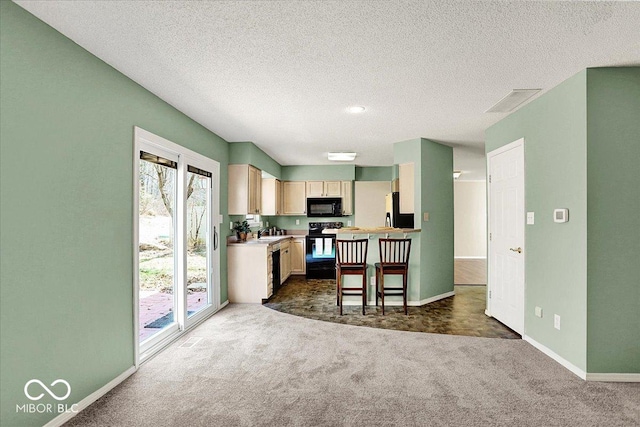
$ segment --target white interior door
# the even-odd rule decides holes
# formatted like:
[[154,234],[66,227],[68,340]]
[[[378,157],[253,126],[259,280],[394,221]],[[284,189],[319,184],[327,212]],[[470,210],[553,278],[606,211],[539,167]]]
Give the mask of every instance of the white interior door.
[[525,210],[524,203],[524,140],[521,139],[491,152],[488,156],[489,186],[489,291],[488,308],[490,315],[518,333],[524,335],[525,244],[524,239]]

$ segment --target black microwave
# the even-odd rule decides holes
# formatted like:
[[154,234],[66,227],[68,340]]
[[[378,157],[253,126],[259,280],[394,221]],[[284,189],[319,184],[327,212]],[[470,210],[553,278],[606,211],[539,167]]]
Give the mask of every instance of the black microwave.
[[342,198],[307,198],[307,217],[338,217],[342,216]]

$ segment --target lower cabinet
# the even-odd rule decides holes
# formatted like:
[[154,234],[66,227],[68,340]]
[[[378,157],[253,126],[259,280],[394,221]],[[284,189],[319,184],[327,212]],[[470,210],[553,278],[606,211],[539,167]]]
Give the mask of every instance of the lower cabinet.
[[291,244],[289,240],[281,242],[280,247],[280,284],[284,283],[289,277],[291,273]]
[[292,240],[290,254],[291,252],[291,274],[306,274],[306,239],[303,235],[302,237],[296,237]]
[[228,286],[228,298],[231,303],[261,303],[273,295],[273,285],[272,274],[273,270],[272,259],[272,250],[271,245],[263,244],[231,244],[227,248]]

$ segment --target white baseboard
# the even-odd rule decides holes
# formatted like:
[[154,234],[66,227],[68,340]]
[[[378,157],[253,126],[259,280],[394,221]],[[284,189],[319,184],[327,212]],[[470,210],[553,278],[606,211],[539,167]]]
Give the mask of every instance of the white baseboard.
[[586,380],[586,372],[565,359],[547,347],[528,336],[524,334],[523,339],[542,352],[551,358],[556,361],[576,375],[581,379]]
[[547,347],[539,343],[527,335],[523,335],[523,339],[545,354],[550,357],[575,374],[580,378],[587,381],[612,382],[640,382],[640,373],[587,373],[560,356]]
[[485,315],[489,317],[493,317],[488,309],[485,309],[484,314],[485,312]]
[[89,395],[77,403],[77,412],[66,412],[59,415],[43,426],[45,427],[58,427],[69,421],[81,411],[85,409],[114,388],[138,370],[133,365],[131,367],[102,387]]
[[[417,301],[407,301],[407,306],[420,306],[453,296],[455,295],[455,290],[450,292],[444,293],[436,296],[421,300]],[[361,305],[361,296],[351,296],[348,300],[343,300],[343,306],[352,306]],[[402,306],[403,304],[402,300],[393,299],[395,300],[385,300],[385,306]],[[368,305],[375,305],[375,299],[368,300]]]
[[222,303],[218,309],[217,311],[216,309],[216,313],[223,308],[229,304],[229,300],[226,300],[226,301]]
[[586,381],[612,382],[640,382],[640,373],[586,373]]
[[466,256],[455,256],[454,259],[465,260],[485,260],[488,258],[485,256],[476,257]]

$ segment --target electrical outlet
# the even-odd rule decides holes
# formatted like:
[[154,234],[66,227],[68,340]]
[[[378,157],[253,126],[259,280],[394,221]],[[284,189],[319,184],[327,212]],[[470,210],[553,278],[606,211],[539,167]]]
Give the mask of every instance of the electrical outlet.
[[352,222],[350,219],[348,222],[347,220],[347,225],[350,226],[352,226]]
[[558,330],[562,329],[561,328],[561,318],[559,315],[555,314],[554,315],[554,328]]
[[295,220],[296,225],[300,225],[300,220],[298,219]]
[[536,306],[535,309],[535,316],[541,318],[543,317],[543,311],[541,307]]
[[423,215],[423,221],[428,222],[430,217],[429,212],[424,212]]
[[375,276],[373,276],[370,278],[370,282],[371,286],[375,286]]
[[233,223],[231,220],[230,225],[230,230],[233,230]]
[[265,227],[268,228],[269,227],[269,223],[267,220],[266,223]]

